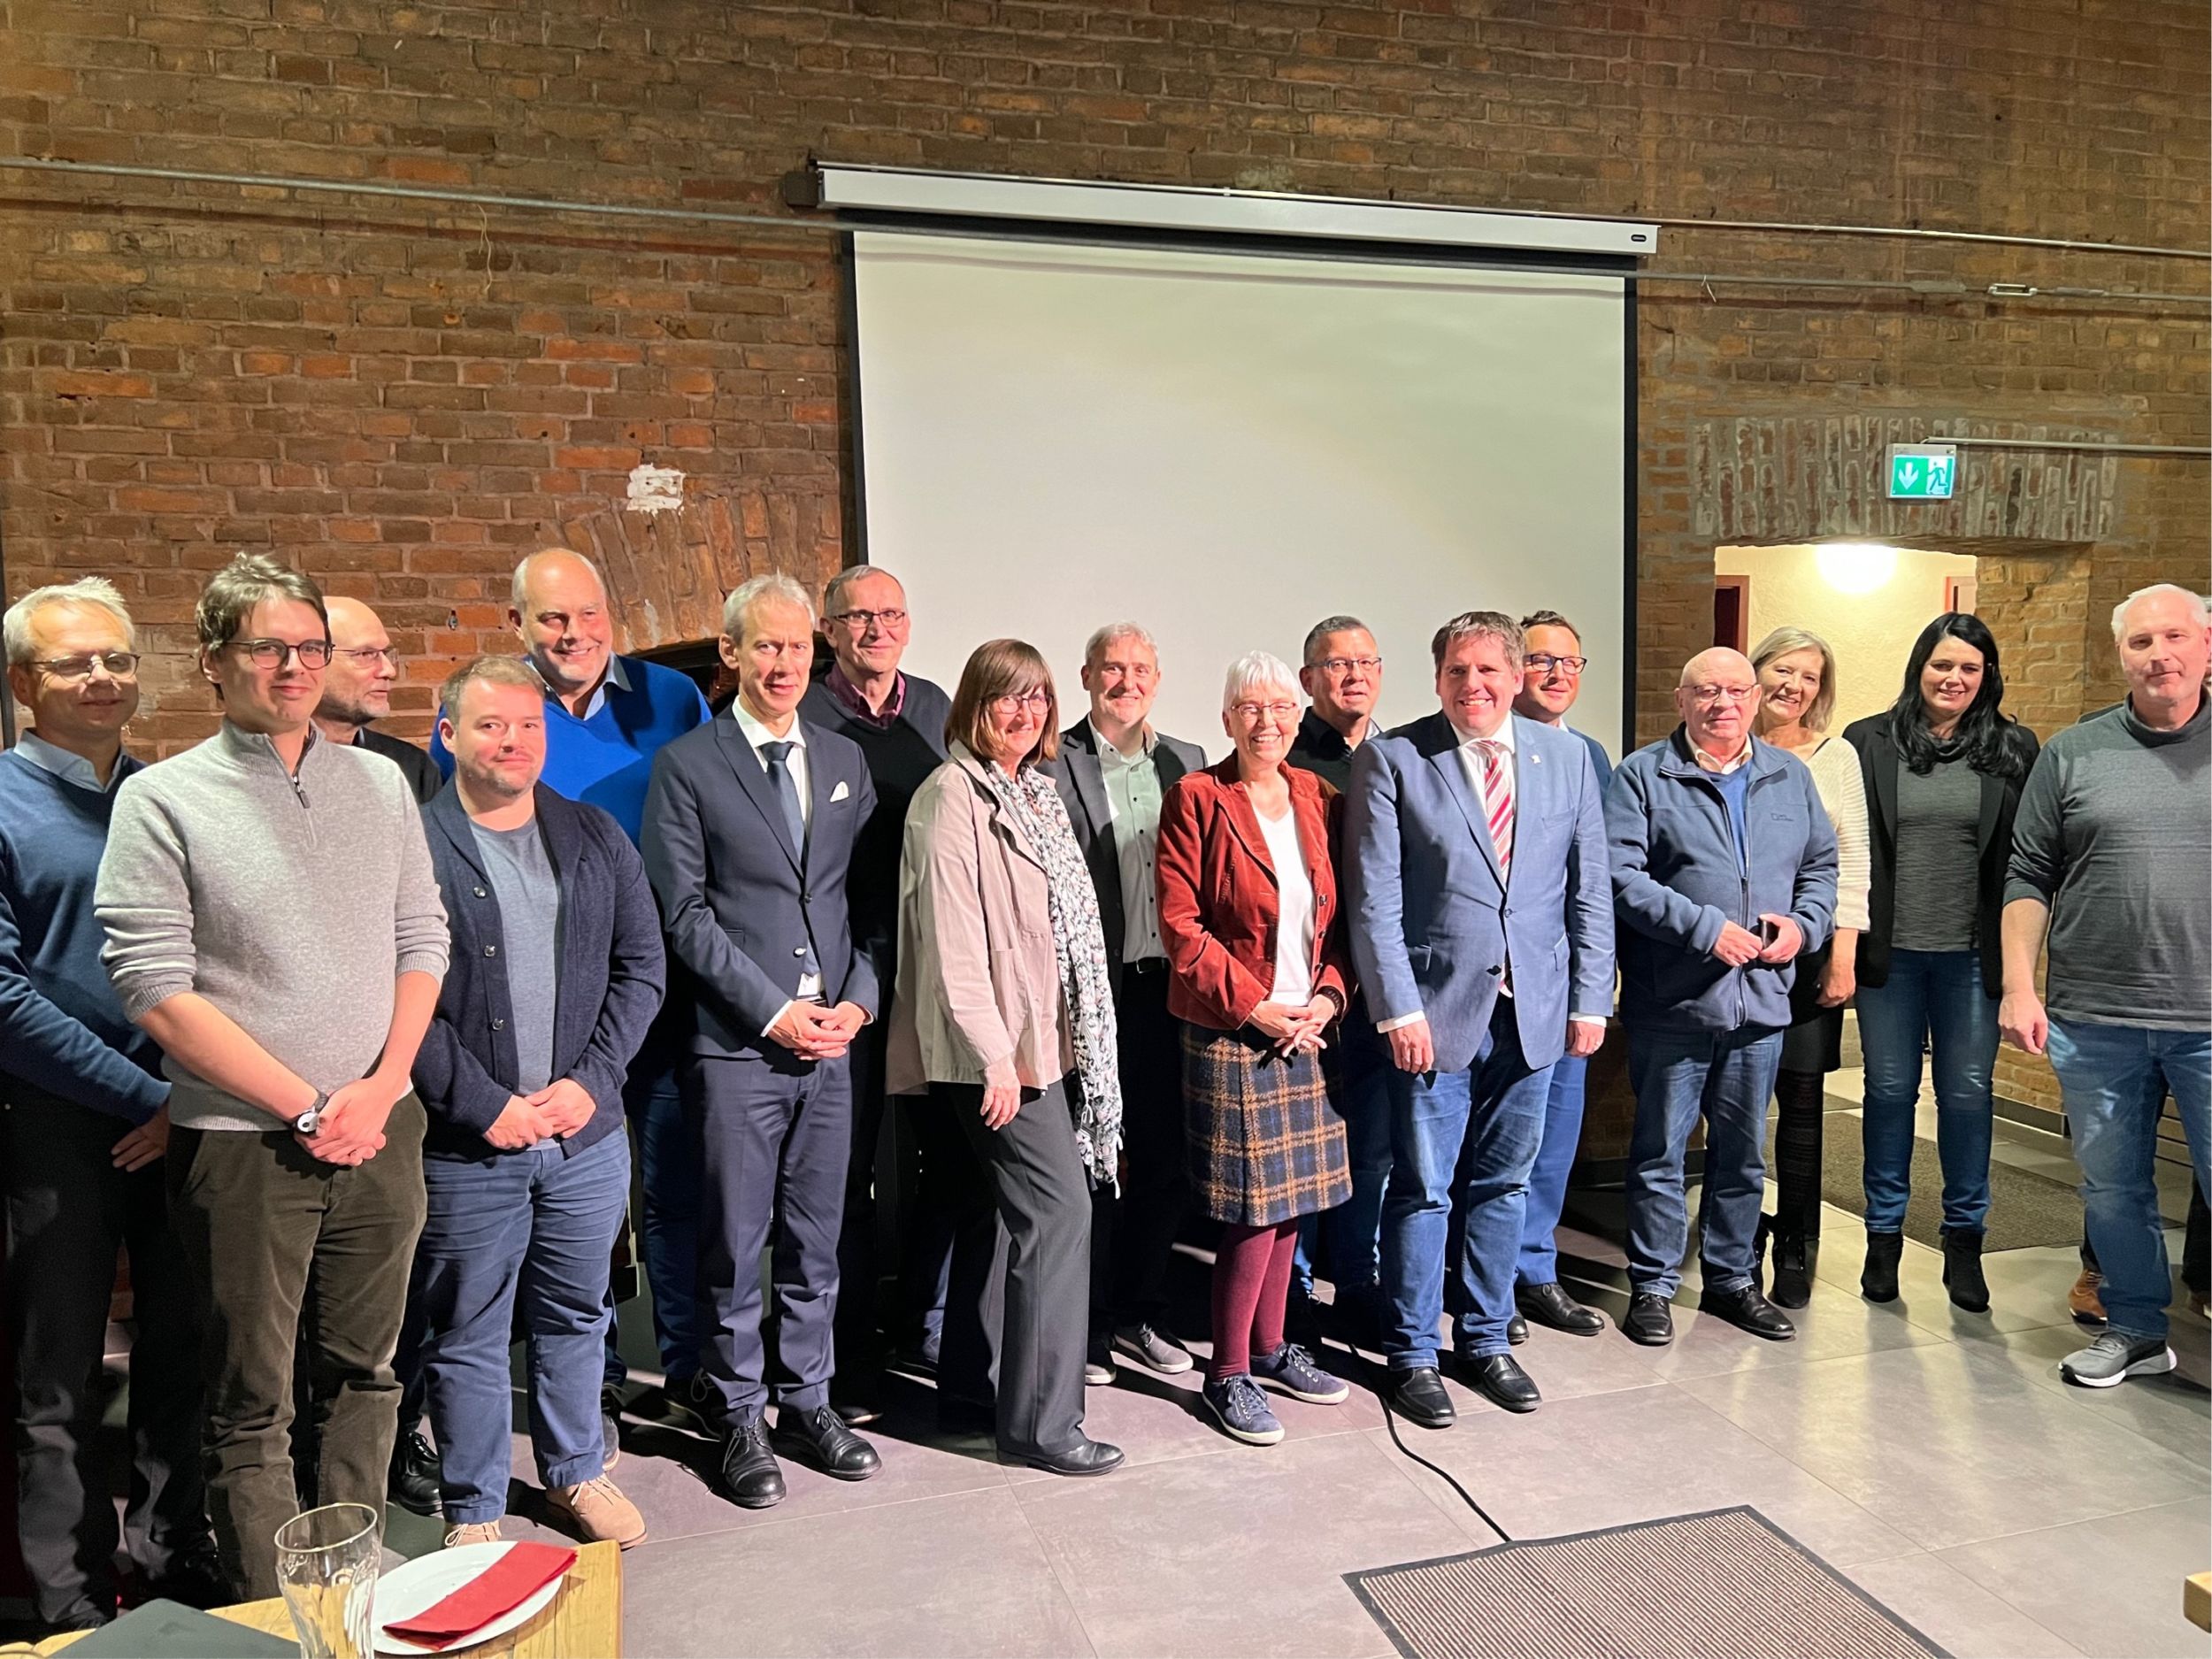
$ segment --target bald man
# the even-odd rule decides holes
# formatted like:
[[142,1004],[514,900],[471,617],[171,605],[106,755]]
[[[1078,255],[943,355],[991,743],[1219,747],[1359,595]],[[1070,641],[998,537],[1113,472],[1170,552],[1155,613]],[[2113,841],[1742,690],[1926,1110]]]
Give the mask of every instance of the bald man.
[[1701,1310],[1768,1340],[1791,1340],[1796,1329],[1761,1293],[1752,1246],[1764,1188],[1764,1117],[1778,1064],[1797,958],[1829,937],[1836,900],[1838,844],[1807,767],[1788,752],[1753,739],[1759,682],[1743,654],[1715,647],[1688,662],[1674,695],[1680,723],[1669,736],[1627,757],[1608,788],[1606,812],[1631,1079],[1638,1102],[1625,1186],[1632,1302],[1622,1330],[1638,1343],[1660,1347],[1673,1340],[1671,1308],[1689,1235],[1684,1164],[1688,1138],[1701,1115],[1707,1125],[1701,1226]]
[[373,729],[372,723],[390,715],[390,690],[398,677],[398,657],[377,612],[360,600],[334,595],[326,600],[333,646],[332,657],[325,672],[323,691],[313,718],[318,734],[336,745],[357,747],[391,760],[400,767],[418,803],[426,803],[442,788],[443,778],[439,767],[420,747]]

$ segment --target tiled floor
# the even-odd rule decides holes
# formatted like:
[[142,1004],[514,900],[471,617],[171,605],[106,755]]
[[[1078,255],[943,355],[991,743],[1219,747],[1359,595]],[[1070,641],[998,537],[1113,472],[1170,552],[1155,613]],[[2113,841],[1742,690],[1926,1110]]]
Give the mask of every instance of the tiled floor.
[[[2092,1394],[2061,1383],[2055,1360],[2078,1343],[2062,1306],[2076,1262],[2064,1248],[1993,1257],[1993,1313],[1962,1315],[1943,1297],[1935,1252],[1909,1243],[1900,1302],[1875,1308],[1857,1297],[1855,1219],[1831,1210],[1814,1300],[1794,1344],[1766,1345],[1682,1307],[1671,1349],[1537,1332],[1521,1356],[1548,1395],[1537,1414],[1509,1417],[1460,1389],[1461,1423],[1440,1434],[1398,1426],[1397,1438],[1457,1480],[1512,1537],[1540,1536],[1739,1503],[1753,1505],[1956,1655],[2208,1655],[2212,1642],[2181,1617],[2181,1578],[2212,1563],[2208,1328],[2183,1315],[2175,1332],[2186,1374]],[[1497,1537],[1444,1480],[1409,1458],[1365,1386],[1342,1408],[1283,1406],[1288,1438],[1270,1450],[1233,1447],[1197,1417],[1193,1381],[1145,1378],[1090,1394],[1090,1428],[1128,1448],[1130,1467],[1098,1481],[1068,1481],[999,1468],[981,1440],[938,1438],[923,1385],[902,1385],[878,1434],[885,1472],[852,1486],[790,1466],[791,1496],[767,1513],[737,1510],[710,1490],[712,1448],[667,1431],[638,1430],[616,1474],[652,1524],[653,1540],[626,1557],[626,1640],[631,1655],[1388,1655],[1392,1648],[1341,1581],[1345,1571],[1462,1551]],[[1617,1255],[1595,1238],[1571,1236],[1586,1293],[1617,1316]],[[434,1527],[395,1511],[391,1542],[411,1552],[434,1546]],[[1365,1366],[1333,1349],[1349,1376],[1365,1382]],[[518,1482],[529,1484],[526,1443],[517,1440]]]

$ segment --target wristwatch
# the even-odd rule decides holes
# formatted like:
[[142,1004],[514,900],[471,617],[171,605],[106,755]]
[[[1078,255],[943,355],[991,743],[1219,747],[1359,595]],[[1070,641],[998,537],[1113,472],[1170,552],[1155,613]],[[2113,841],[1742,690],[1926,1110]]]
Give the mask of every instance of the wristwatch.
[[312,1106],[295,1118],[292,1126],[298,1134],[311,1138],[318,1133],[322,1114],[329,1103],[330,1097],[327,1093],[318,1090]]

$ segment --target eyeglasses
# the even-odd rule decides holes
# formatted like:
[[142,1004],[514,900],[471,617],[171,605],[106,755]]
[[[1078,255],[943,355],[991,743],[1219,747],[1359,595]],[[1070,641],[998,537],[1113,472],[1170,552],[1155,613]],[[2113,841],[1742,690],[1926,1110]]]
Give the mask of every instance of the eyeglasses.
[[1699,706],[1710,706],[1725,703],[1732,704],[1747,703],[1757,695],[1757,687],[1733,687],[1698,686],[1691,688],[1693,699]]
[[864,633],[879,625],[888,630],[905,625],[909,613],[903,609],[891,608],[873,611],[857,610],[834,614],[827,619],[853,628],[856,632]]
[[1323,659],[1314,665],[1333,675],[1340,675],[1356,669],[1371,674],[1379,671],[1382,665],[1382,659],[1379,656],[1356,657],[1333,657]]
[[311,639],[296,643],[273,639],[263,638],[231,641],[231,647],[250,659],[257,667],[279,670],[296,654],[302,668],[319,671],[326,666],[333,653],[331,643],[327,639]]
[[363,667],[373,667],[381,664],[397,667],[398,654],[395,647],[381,648],[357,648],[332,650],[332,657],[347,657],[356,659]]
[[1241,720],[1249,725],[1257,723],[1263,716],[1271,717],[1279,723],[1286,723],[1298,714],[1298,704],[1289,702],[1274,702],[1267,703],[1246,702],[1233,704],[1231,710]]
[[1569,657],[1539,653],[1527,656],[1525,659],[1525,667],[1540,674],[1548,675],[1555,668],[1571,676],[1578,676],[1586,667],[1588,660],[1586,657]]
[[1013,714],[1025,708],[1041,713],[1048,710],[1052,703],[1052,694],[1046,690],[1039,688],[1025,693],[1012,693],[998,695],[990,700],[992,708],[1002,714]]
[[110,652],[45,659],[34,659],[32,665],[42,669],[51,678],[64,681],[87,680],[96,667],[104,669],[111,677],[118,680],[134,678],[142,657],[140,654],[130,652]]

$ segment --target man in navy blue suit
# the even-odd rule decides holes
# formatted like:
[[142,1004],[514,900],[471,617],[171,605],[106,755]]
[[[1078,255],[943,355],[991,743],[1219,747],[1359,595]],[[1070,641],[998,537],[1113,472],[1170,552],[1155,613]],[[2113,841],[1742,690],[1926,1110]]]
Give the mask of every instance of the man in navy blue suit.
[[1509,616],[1471,611],[1445,624],[1432,641],[1440,710],[1363,745],[1355,758],[1347,812],[1351,949],[1376,1026],[1391,1046],[1393,1165],[1383,1211],[1383,1282],[1392,1307],[1385,1342],[1391,1406],[1417,1425],[1442,1429],[1456,1419],[1437,1364],[1447,1268],[1452,1274],[1453,1346],[1479,1391],[1506,1410],[1530,1411],[1540,1402],[1537,1387],[1509,1354],[1507,1333],[1529,1172],[1541,1141],[1550,1067],[1563,1052],[1586,1056],[1598,1047],[1611,1002],[1614,937],[1602,804],[1594,770],[1579,738],[1512,714],[1523,681],[1524,636]]
[[[722,715],[661,750],[649,790],[641,846],[680,981],[672,998],[693,1007],[690,1054],[680,1078],[686,1112],[703,1156],[697,1285],[708,1321],[702,1362],[726,1428],[723,1479],[740,1505],[764,1509],[786,1494],[764,1415],[772,1393],[781,1439],[835,1479],[863,1480],[880,1469],[878,1455],[829,1405],[841,1225],[851,1135],[850,1043],[879,1010],[875,938],[856,938],[846,886],[856,837],[874,811],[875,792],[859,745],[797,714],[809,684],[816,618],[808,593],[789,577],[772,573],[747,580],[726,601],[719,654],[739,680],[738,695]],[[777,1374],[768,1377],[757,1264],[772,1227]]]

